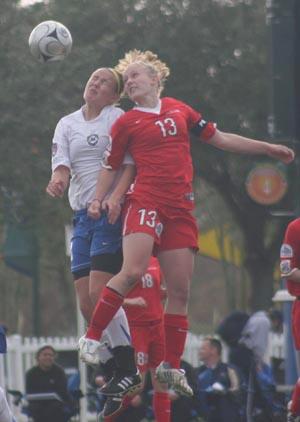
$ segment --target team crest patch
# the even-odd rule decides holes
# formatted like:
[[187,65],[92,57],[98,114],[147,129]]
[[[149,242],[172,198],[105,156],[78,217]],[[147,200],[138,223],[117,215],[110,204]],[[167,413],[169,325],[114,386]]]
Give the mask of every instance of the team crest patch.
[[58,145],[57,143],[53,143],[52,146],[52,156],[54,157],[57,153],[58,149]]
[[284,274],[289,274],[291,271],[291,261],[289,260],[282,260],[280,263],[280,268],[281,274],[286,275]]
[[293,248],[288,244],[284,244],[281,246],[280,253],[280,258],[284,259],[287,258],[292,258],[294,256],[293,252]]
[[194,192],[190,192],[185,194],[185,199],[189,201],[194,201]]
[[163,225],[162,223],[158,223],[155,228],[155,232],[158,237],[160,237],[161,234],[163,230]]
[[97,145],[97,144],[99,140],[99,136],[96,134],[92,134],[87,137],[87,142],[90,146],[94,146]]

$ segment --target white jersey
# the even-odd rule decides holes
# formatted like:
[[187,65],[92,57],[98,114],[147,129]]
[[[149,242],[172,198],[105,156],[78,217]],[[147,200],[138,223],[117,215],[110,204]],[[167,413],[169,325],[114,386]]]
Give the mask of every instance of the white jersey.
[[[75,211],[87,208],[89,203],[94,197],[98,174],[102,167],[102,162],[104,155],[110,144],[110,131],[112,126],[116,119],[124,113],[120,108],[111,105],[105,107],[95,119],[91,120],[85,120],[82,108],[62,118],[58,123],[55,130],[52,147],[52,172],[60,165],[70,168],[71,177],[68,194],[71,208]],[[128,155],[124,159],[124,164],[133,164],[132,158]]]

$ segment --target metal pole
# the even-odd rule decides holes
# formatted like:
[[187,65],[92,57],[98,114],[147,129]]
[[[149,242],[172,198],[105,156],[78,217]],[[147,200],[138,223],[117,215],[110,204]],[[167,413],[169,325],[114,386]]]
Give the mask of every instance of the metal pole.
[[284,352],[285,362],[285,384],[292,390],[294,384],[296,383],[298,376],[295,351],[293,340],[291,325],[291,309],[292,303],[295,298],[289,294],[286,289],[281,289],[276,292],[273,298],[273,302],[282,303],[283,307],[284,327],[284,337],[285,341],[284,344],[285,348]]
[[38,338],[40,334],[40,325],[41,327],[40,320],[40,283],[39,260],[39,256],[38,245],[36,235],[34,235],[34,242],[33,263],[32,286],[32,319],[33,335]]

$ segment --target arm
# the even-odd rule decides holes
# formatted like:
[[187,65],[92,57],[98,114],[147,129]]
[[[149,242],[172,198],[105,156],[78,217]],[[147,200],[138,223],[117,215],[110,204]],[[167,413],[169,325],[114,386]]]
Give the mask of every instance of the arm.
[[132,307],[132,306],[145,307],[143,308],[147,307],[147,303],[143,297],[136,297],[134,298],[125,298],[123,302],[123,306]]
[[283,145],[279,144],[274,144],[249,138],[244,137],[236,134],[227,133],[216,130],[215,134],[210,138],[209,143],[214,146],[220,149],[232,152],[240,153],[245,154],[259,154],[266,155],[275,159],[282,161],[287,164],[294,160],[294,152],[289,148]]
[[59,165],[53,172],[50,180],[46,188],[46,192],[52,197],[62,197],[69,183],[70,173],[70,169],[67,167],[63,165]]
[[108,210],[108,219],[110,224],[114,224],[119,216],[121,209],[121,203],[124,196],[133,182],[136,174],[136,167],[132,164],[127,164],[123,166],[123,170],[120,178],[115,188],[108,199],[103,203],[103,207]]
[[106,168],[102,168],[99,174],[96,186],[95,196],[88,208],[88,215],[92,218],[96,219],[100,218],[101,214],[101,210],[102,202],[113,183],[116,175],[116,170]]
[[70,159],[69,144],[68,133],[62,119],[58,123],[56,127],[52,143],[52,175],[47,187],[46,186],[46,191],[50,196],[55,197],[62,197],[66,188],[67,188],[69,182],[70,174],[71,163]]
[[280,268],[281,276],[283,279],[295,282],[300,282],[300,276],[299,261],[300,263],[299,254],[299,247],[300,231],[299,218],[291,222],[288,226],[285,233],[283,243],[280,249]]
[[297,268],[293,268],[289,273],[285,274],[286,273],[281,273],[281,277],[284,279],[288,279],[288,280],[300,283],[300,270]]

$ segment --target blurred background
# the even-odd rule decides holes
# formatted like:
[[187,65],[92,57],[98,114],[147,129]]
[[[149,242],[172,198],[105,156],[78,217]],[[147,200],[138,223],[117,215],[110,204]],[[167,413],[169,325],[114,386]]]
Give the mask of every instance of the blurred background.
[[[215,121],[221,130],[286,144],[297,150],[299,141],[300,67],[299,25],[300,17],[298,2],[294,0],[107,0],[62,0],[34,1],[2,0],[0,22],[0,160],[0,319],[8,328],[9,334],[32,335],[76,335],[76,302],[66,249],[65,228],[72,220],[67,200],[52,200],[45,194],[45,187],[50,176],[51,146],[53,133],[58,119],[82,106],[82,90],[90,74],[96,67],[113,66],[128,49],[151,49],[169,64],[172,73],[163,95],[177,97],[202,112],[205,119]],[[196,213],[199,224],[199,254],[196,259],[190,303],[191,330],[196,333],[212,332],[223,316],[236,309],[251,311],[270,308],[274,291],[280,286],[278,267],[279,250],[285,227],[291,218],[300,214],[298,200],[300,188],[299,161],[287,167],[265,158],[240,156],[218,151],[192,138],[195,175]],[[35,25],[49,19],[62,22],[72,32],[73,46],[71,54],[62,62],[43,64],[36,62],[28,50],[28,36]],[[125,102],[121,105],[126,109],[129,105]]]

